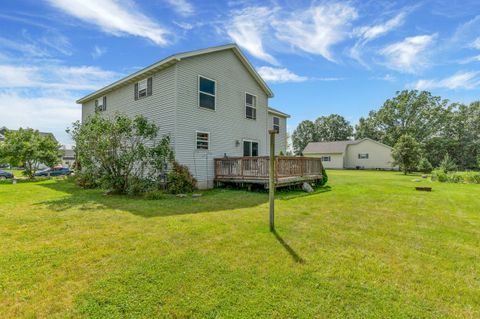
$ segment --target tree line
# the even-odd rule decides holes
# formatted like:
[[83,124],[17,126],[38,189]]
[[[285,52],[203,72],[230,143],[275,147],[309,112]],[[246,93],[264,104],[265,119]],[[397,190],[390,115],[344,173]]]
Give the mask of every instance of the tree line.
[[300,154],[309,142],[335,141],[353,139],[370,138],[393,147],[398,143],[418,143],[418,148],[422,158],[430,163],[433,167],[438,167],[446,157],[460,169],[471,169],[480,168],[480,100],[469,104],[457,103],[451,103],[446,99],[432,95],[429,91],[404,90],[396,93],[395,97],[386,100],[380,109],[370,111],[368,116],[360,118],[355,128],[342,116],[335,114],[320,117],[314,121],[307,120],[301,122],[292,134],[292,142],[295,153]]

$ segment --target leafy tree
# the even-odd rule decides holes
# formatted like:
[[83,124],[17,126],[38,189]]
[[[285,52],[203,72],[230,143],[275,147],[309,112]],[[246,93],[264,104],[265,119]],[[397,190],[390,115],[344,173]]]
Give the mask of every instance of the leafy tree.
[[394,158],[394,164],[399,165],[401,169],[405,175],[413,171],[418,167],[419,161],[421,157],[421,149],[420,145],[411,135],[405,134],[399,138],[398,142],[394,145],[392,153],[392,157]]
[[433,167],[431,163],[429,162],[427,158],[423,157],[422,157],[418,165],[418,170],[426,174],[431,173],[433,169]]
[[0,157],[7,161],[12,166],[22,165],[25,169],[24,174],[33,179],[35,173],[39,168],[41,164],[51,167],[58,163],[60,156],[59,148],[60,146],[56,140],[51,136],[47,135],[43,136],[38,131],[29,128],[25,129],[21,128],[17,131],[5,131],[5,141],[0,146]]
[[132,119],[122,114],[117,114],[111,118],[103,117],[97,113],[82,124],[77,121],[70,132],[76,144],[76,155],[81,167],[78,173],[80,184],[86,187],[92,187],[101,186],[115,193],[139,193],[158,186],[165,181],[167,165],[172,162],[174,157],[170,145],[170,140],[168,136],[158,137],[159,128],[142,116],[138,116]]
[[315,123],[315,141],[342,141],[350,139],[353,135],[353,128],[347,120],[343,117],[337,114],[332,114],[328,116],[322,116],[316,119]]
[[405,90],[400,92],[393,98],[387,100],[377,112],[370,112],[369,116],[357,127],[358,134],[375,135],[363,137],[379,138],[379,141],[388,145],[395,145],[400,137],[407,134],[421,143],[438,131],[442,124],[443,117],[448,101],[443,100],[439,97],[432,96],[430,92],[413,90]]
[[316,131],[315,126],[313,122],[308,120],[304,120],[299,124],[295,130],[292,135],[292,142],[295,154],[301,154],[309,142],[312,142],[316,140]]
[[359,139],[368,138],[378,141],[383,141],[383,132],[380,131],[378,126],[376,122],[376,111],[370,111],[368,117],[360,117],[359,122],[355,127],[355,139]]
[[441,163],[439,168],[446,173],[453,171],[457,170],[457,166],[453,160],[448,153],[447,153]]
[[480,153],[477,157],[477,168],[479,168],[480,170]]

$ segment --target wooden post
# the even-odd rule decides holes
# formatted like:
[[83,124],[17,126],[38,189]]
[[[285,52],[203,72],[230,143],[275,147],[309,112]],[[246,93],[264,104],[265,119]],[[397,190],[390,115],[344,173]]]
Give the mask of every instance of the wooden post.
[[270,157],[269,180],[269,201],[270,231],[274,231],[274,206],[275,186],[276,170],[275,165],[275,134],[277,134],[277,130],[269,130],[270,138]]

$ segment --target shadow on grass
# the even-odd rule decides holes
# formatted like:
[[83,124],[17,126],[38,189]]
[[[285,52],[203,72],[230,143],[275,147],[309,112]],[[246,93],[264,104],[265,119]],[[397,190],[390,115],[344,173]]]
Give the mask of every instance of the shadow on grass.
[[[173,195],[165,195],[165,198],[157,200],[148,200],[138,197],[123,195],[105,195],[103,190],[95,189],[81,189],[73,182],[64,180],[51,183],[41,183],[37,185],[66,194],[62,198],[40,202],[36,205],[43,205],[54,211],[65,211],[71,209],[87,212],[97,212],[107,209],[122,210],[147,218],[177,215],[202,213],[240,209],[254,207],[264,204],[268,202],[268,193],[249,192],[245,190],[225,189],[215,189],[197,192],[203,196],[194,198],[190,196],[183,198],[179,198]],[[279,193],[278,200],[287,200],[311,195],[329,191],[329,187],[324,187],[313,193],[308,194],[300,191],[296,191],[289,193]]]
[[280,236],[276,230],[275,228],[272,232],[277,240],[285,249],[290,255],[296,263],[304,264],[305,262],[305,260],[297,254],[297,252]]

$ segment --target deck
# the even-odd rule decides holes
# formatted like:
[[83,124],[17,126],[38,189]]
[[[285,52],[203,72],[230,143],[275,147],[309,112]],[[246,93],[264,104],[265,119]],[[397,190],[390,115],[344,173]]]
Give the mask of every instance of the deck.
[[[215,159],[215,182],[218,184],[224,183],[243,184],[260,184],[268,189],[269,175],[269,162],[270,160],[268,156],[262,156],[260,157],[228,157]],[[275,156],[275,178],[277,187],[288,186],[298,184],[305,182],[314,182],[322,179],[322,171],[323,167],[320,158],[304,157]]]

